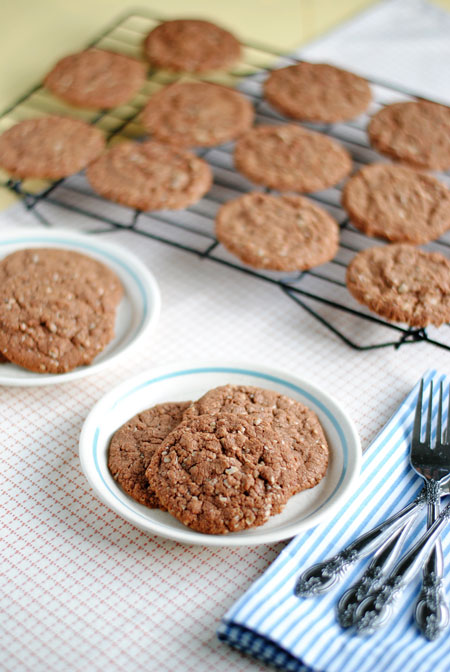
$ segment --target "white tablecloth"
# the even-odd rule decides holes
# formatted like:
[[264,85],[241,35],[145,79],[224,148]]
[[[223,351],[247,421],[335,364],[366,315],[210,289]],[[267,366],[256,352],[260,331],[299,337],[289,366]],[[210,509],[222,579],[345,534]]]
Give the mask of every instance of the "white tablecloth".
[[[231,650],[216,639],[216,629],[225,611],[276,557],[285,543],[250,548],[218,549],[185,546],[144,534],[117,516],[95,498],[79,467],[77,445],[81,424],[94,403],[115,384],[151,366],[181,359],[242,359],[288,369],[336,394],[355,422],[366,447],[427,367],[449,371],[450,353],[426,344],[363,352],[352,350],[273,286],[128,232],[101,234],[133,251],[153,270],[162,291],[162,318],[152,338],[111,370],[67,385],[30,389],[0,387],[2,544],[0,548],[2,595],[0,668],[8,671],[95,670],[219,672],[264,670],[264,666]],[[448,76],[448,14],[420,2],[390,2],[372,10],[304,52],[312,60],[330,59],[359,71],[397,81],[440,98],[450,95],[444,77]],[[37,226],[34,218],[19,205],[0,215],[0,233],[25,225]],[[52,210],[53,221],[67,225],[66,215]],[[406,21],[391,20],[394,13],[405,15]],[[348,35],[360,36],[353,43]],[[419,61],[422,74],[418,82]]]

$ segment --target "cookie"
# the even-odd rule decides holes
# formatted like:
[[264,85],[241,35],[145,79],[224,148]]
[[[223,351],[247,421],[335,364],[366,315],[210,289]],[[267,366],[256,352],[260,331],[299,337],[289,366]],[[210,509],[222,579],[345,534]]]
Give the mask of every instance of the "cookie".
[[123,288],[119,279],[112,270],[96,259],[74,251],[60,248],[27,248],[12,253],[0,260],[0,284],[9,278],[24,272],[46,275],[51,274],[54,281],[59,282],[62,276],[67,276],[64,282],[70,282],[81,290],[86,284],[91,290],[102,302],[102,310],[114,309],[123,296]]
[[227,69],[240,58],[241,48],[239,42],[231,33],[208,21],[187,19],[180,19],[163,22],[150,32],[144,42],[144,53],[154,67],[163,68],[174,71],[193,72],[202,72],[219,69]]
[[401,165],[383,164],[372,164],[363,168],[348,181],[343,191],[342,204],[349,214],[355,226],[369,236],[375,236],[396,242],[407,242],[415,244],[422,244],[436,239],[450,228],[450,190],[432,176]]
[[304,197],[298,196],[276,196],[254,192],[227,203],[220,208],[216,216],[216,234],[218,239],[229,251],[237,256],[245,263],[255,268],[284,271],[305,270],[326,262],[333,258],[338,251],[339,228],[336,222],[327,212]]
[[368,132],[371,143],[376,150],[394,159],[419,168],[427,168],[433,170],[446,170],[450,168],[450,107],[426,101],[413,101],[392,104],[385,107],[373,116],[368,127]]
[[120,282],[111,271],[95,260],[71,251],[36,249],[17,252],[2,260],[0,267],[0,351],[13,363],[39,373],[64,373],[80,365],[88,365],[114,336],[115,318],[115,309],[122,291]]
[[277,109],[287,116],[296,119],[307,121],[331,123],[353,119],[364,112],[367,108],[371,100],[371,93],[370,88],[366,80],[350,72],[327,64],[302,62],[294,65],[275,70],[270,75],[264,85],[264,97]]
[[118,53],[93,48],[81,52],[69,55],[61,59],[47,75],[44,80],[45,87],[58,97],[75,106],[108,109],[125,103],[133,97],[144,84],[146,75],[146,68],[145,64],[137,60]]
[[124,142],[111,148],[89,166],[86,175],[93,189],[102,196],[108,199],[139,210],[182,209],[200,200],[209,189],[212,183],[212,175],[208,164],[191,153],[157,142],[149,141],[144,143]]
[[294,490],[298,461],[293,451],[283,445],[269,425],[262,420],[256,425],[250,418],[229,414],[203,415],[185,420],[168,436],[154,456],[147,470],[147,476],[160,501],[172,515],[186,525],[197,531],[209,534],[222,534],[264,524],[270,516],[281,511]]
[[226,413],[236,414],[242,417],[247,417],[256,426],[263,421],[268,423],[285,445],[291,449],[300,460],[301,468],[297,471],[295,492],[313,487],[324,477],[328,465],[329,453],[327,442],[323,430],[315,413],[299,402],[273,391],[252,386],[234,385],[224,385],[209,391],[187,409],[183,415],[184,420],[204,414],[215,415]]
[[335,141],[321,134],[310,131],[296,125],[288,125],[259,126],[246,133],[237,142],[234,157],[236,168],[252,181],[280,191],[312,192],[322,190],[337,184],[351,171],[352,163],[349,153]]
[[75,119],[52,116],[26,120],[18,123],[9,129],[0,136],[0,166],[10,173],[13,177],[22,178],[32,177],[37,178],[59,179],[78,172],[83,169],[102,152],[105,142],[101,131]]
[[183,82],[169,85],[153,95],[145,107],[141,117],[142,124],[156,140],[180,147],[199,146],[214,146],[233,140],[251,127],[254,116],[253,106],[243,95],[229,88],[215,84],[200,82]]
[[450,261],[440,254],[426,252],[408,244],[393,244],[387,246],[371,248],[358,253],[348,266],[346,277],[347,287],[355,299],[386,319],[397,322],[404,322],[413,327],[425,327],[430,324],[437,326],[450,321]]
[[160,404],[139,413],[129,420],[114,433],[109,446],[108,466],[114,478],[118,482],[125,492],[138,502],[151,508],[161,508],[158,498],[145,476],[145,472],[155,452],[167,436],[181,421],[183,413],[191,402],[169,402]]

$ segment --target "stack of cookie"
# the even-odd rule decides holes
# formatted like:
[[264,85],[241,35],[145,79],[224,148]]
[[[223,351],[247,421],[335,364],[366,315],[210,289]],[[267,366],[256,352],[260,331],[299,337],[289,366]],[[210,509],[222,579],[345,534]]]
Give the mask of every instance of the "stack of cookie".
[[206,534],[222,534],[264,524],[270,516],[281,512],[290,497],[301,491],[315,486],[325,476],[329,454],[326,438],[315,413],[297,401],[270,390],[247,386],[225,385],[209,391],[196,402],[181,402],[160,404],[138,414],[118,429],[111,439],[108,464],[113,477],[132,498],[146,506],[166,510],[187,526]]
[[114,337],[116,310],[124,291],[119,279],[111,270],[93,258],[69,250],[49,248],[22,249],[0,260],[0,352],[6,360],[38,373],[65,373],[78,366],[90,364],[94,359]]

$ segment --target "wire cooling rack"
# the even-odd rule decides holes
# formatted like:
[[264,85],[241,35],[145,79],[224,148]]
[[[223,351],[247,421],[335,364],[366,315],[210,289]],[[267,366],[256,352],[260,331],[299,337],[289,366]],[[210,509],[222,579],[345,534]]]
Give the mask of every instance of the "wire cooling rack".
[[[424,342],[450,350],[450,331],[447,324],[439,328],[415,329],[382,320],[357,303],[348,293],[345,283],[345,268],[355,253],[374,244],[384,244],[366,236],[354,228],[340,205],[340,191],[339,186],[307,196],[319,203],[338,221],[341,231],[339,252],[331,262],[305,272],[289,274],[254,270],[238,261],[220,245],[214,234],[214,216],[221,204],[251,190],[259,189],[234,170],[232,158],[233,144],[228,143],[221,146],[197,151],[210,165],[214,175],[213,187],[203,199],[184,211],[140,212],[106,201],[93,192],[82,173],[51,183],[33,180],[13,180],[4,175],[3,184],[23,198],[24,206],[34,214],[38,223],[44,226],[52,226],[50,211],[53,206],[77,214],[77,226],[83,219],[83,229],[95,236],[107,231],[130,230],[136,234],[162,242],[278,286],[290,298],[351,347],[362,350]],[[113,142],[118,138],[139,139],[146,135],[139,123],[138,115],[150,96],[157,90],[175,80],[197,78],[150,70],[144,87],[132,101],[113,110],[96,112],[71,107],[56,99],[40,85],[36,86],[0,116],[0,133],[23,119],[51,114],[67,115],[84,120],[101,128]],[[271,68],[298,62],[296,58],[283,55],[261,44],[244,44],[242,61],[230,73],[201,78],[237,87],[253,101],[256,112],[256,123],[280,123],[288,121],[261,98],[261,85]],[[301,124],[308,128],[322,132],[340,141],[351,154],[356,168],[383,159],[369,146],[365,130],[369,117],[384,105],[394,102],[417,99],[414,94],[378,81],[372,81],[373,101],[367,113],[350,122],[335,124]],[[140,58],[143,37],[162,20],[140,10],[121,18],[90,45]],[[450,233],[425,247],[447,253],[450,246]],[[442,173],[439,178],[448,184],[450,176]]]

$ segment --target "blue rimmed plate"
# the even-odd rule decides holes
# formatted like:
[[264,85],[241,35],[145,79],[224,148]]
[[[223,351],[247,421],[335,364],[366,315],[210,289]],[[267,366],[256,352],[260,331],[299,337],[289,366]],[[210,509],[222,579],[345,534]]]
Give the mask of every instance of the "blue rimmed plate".
[[110,365],[147,335],[157,322],[160,310],[160,292],[155,279],[148,269],[135,255],[105,240],[100,236],[92,236],[66,230],[29,228],[0,236],[0,258],[20,249],[41,247],[70,249],[97,259],[117,273],[124,287],[124,295],[118,307],[116,320],[115,337],[95,359],[91,365],[79,367],[70,372],[62,374],[42,374],[28,371],[11,363],[0,364],[0,384],[14,386],[36,386],[63,383],[96,373]]
[[[338,402],[313,384],[286,372],[259,365],[241,363],[208,363],[182,364],[155,368],[116,387],[96,404],[85,421],[80,438],[80,458],[83,471],[98,497],[119,515],[143,530],[184,543],[214,546],[235,546],[271,543],[292,537],[299,533],[314,526],[343,504],[355,489],[360,472],[361,450],[359,438],[353,423]],[[298,494],[291,498],[283,512],[273,517],[263,526],[225,535],[206,535],[187,528],[168,513],[140,505],[127,495],[113,479],[107,465],[109,441],[115,430],[136,413],[155,404],[167,401],[195,400],[209,389],[226,384],[253,385],[274,390],[298,400],[314,410],[320,419],[330,445],[331,459],[326,475],[319,485],[312,489]]]

